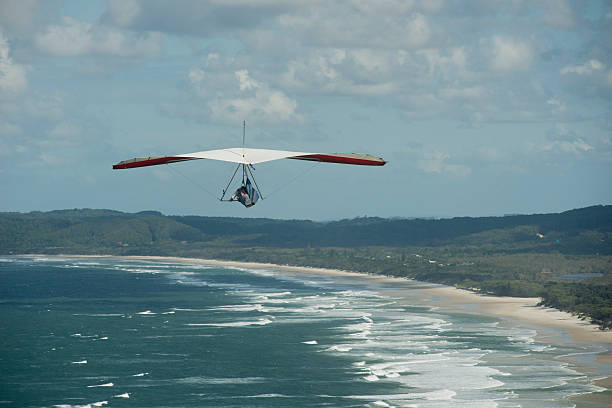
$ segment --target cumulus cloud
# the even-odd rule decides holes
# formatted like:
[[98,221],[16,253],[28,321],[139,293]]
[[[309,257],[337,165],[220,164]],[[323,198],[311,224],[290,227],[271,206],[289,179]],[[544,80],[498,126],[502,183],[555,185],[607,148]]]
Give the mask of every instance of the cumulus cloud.
[[[424,57],[427,63],[428,68],[427,75],[431,77],[437,74],[446,79],[461,77],[465,73],[467,66],[467,61],[468,57],[464,47],[453,47],[447,50],[437,49],[433,49],[418,51],[416,54]],[[404,58],[408,54],[400,52],[400,53]]]
[[[612,69],[608,69],[605,63],[597,59],[590,59],[582,64],[572,65],[568,65],[559,70],[564,81],[575,94],[590,98],[594,96],[600,97],[609,102],[612,88]],[[610,104],[603,104],[594,109],[600,110]]]
[[557,123],[553,129],[549,130],[547,135],[548,141],[545,143],[540,145],[536,148],[538,151],[555,153],[570,154],[574,156],[579,156],[586,152],[593,151],[594,147],[586,141],[582,137],[578,136],[576,132],[571,130],[564,123]]
[[580,75],[589,75],[597,71],[605,69],[605,64],[596,59],[592,59],[581,65],[567,66],[560,70],[561,74],[565,74],[574,73]]
[[[67,17],[61,22],[43,26],[33,40],[38,49],[52,56],[102,56],[147,57],[160,55],[165,34],[189,35],[189,39],[178,37],[183,44],[188,43],[192,51],[210,53],[203,66],[185,70],[185,87],[176,91],[192,103],[174,107],[167,101],[161,101],[171,111],[200,119],[226,121],[248,116],[271,122],[303,119],[309,103],[317,98],[342,96],[359,103],[371,103],[399,111],[412,120],[429,120],[442,117],[469,126],[488,121],[503,122],[557,120],[576,114],[575,100],[563,91],[548,91],[561,76],[566,75],[565,86],[587,89],[576,77],[594,74],[587,85],[612,86],[612,73],[602,52],[589,52],[590,60],[573,61],[570,56],[552,56],[545,67],[538,56],[547,40],[538,35],[543,22],[549,26],[566,28],[583,23],[575,8],[564,1],[537,1],[528,7],[524,2],[482,1],[469,4],[426,0],[355,0],[340,2],[266,0],[257,2],[245,0],[180,1],[170,6],[163,0],[107,0],[107,10],[94,24]],[[199,40],[202,38],[220,38],[221,42]],[[434,158],[425,159],[435,164]]]
[[333,48],[329,49],[314,50],[310,53],[299,57],[289,62],[285,73],[280,77],[282,85],[297,92],[361,96],[379,96],[391,94],[396,88],[396,84],[393,83],[392,74],[398,66],[395,54],[391,52],[366,49],[347,49]]
[[580,138],[570,141],[562,140],[549,143],[542,146],[540,150],[547,151],[558,151],[558,152],[574,154],[574,155],[586,152],[593,150],[593,147]]
[[0,95],[7,96],[15,95],[21,93],[27,88],[26,67],[22,65],[15,63],[10,56],[10,49],[8,40],[0,30]]
[[[260,96],[273,89],[295,102],[313,95],[349,96],[364,101],[389,104],[405,112],[409,118],[426,119],[440,115],[470,123],[481,121],[529,121],[540,120],[570,109],[548,103],[549,96],[536,95],[536,76],[529,75],[540,69],[536,56],[542,44],[537,36],[517,35],[520,23],[527,21],[527,7],[524,2],[483,1],[470,5],[445,3],[440,1],[360,0],[337,2],[267,0],[262,2],[251,2],[244,0],[202,2],[194,0],[186,0],[169,7],[162,0],[108,0],[108,9],[101,21],[108,25],[136,32],[150,30],[174,34],[239,40],[242,44],[241,56],[248,62],[227,66],[226,74],[205,69],[208,82],[211,75],[227,84],[237,81],[233,72],[245,70],[262,85],[257,91]],[[553,27],[567,27],[582,22],[568,2],[549,2],[543,0],[533,4],[534,17]],[[192,88],[202,101],[217,100],[215,104],[206,104],[208,111],[216,105],[221,111],[248,108],[238,100],[219,96],[221,91],[209,85]],[[201,75],[194,69],[188,76],[190,81]],[[506,23],[509,19],[518,23],[509,30]],[[229,55],[213,48],[223,59]]]
[[490,65],[493,70],[501,72],[507,72],[527,69],[531,65],[532,59],[532,50],[528,43],[510,38],[495,36],[490,42],[486,42],[490,56]]
[[218,121],[236,121],[236,119],[248,118],[268,122],[282,122],[292,120],[302,120],[303,116],[298,111],[298,103],[280,90],[270,87],[267,83],[256,79],[245,69],[236,69],[231,73],[226,70],[207,70],[207,65],[218,64],[217,55],[208,55],[207,63],[203,68],[192,68],[187,75],[187,80],[199,99],[205,106],[208,117]]
[[135,33],[102,25],[79,21],[69,17],[65,17],[62,25],[55,25],[47,26],[45,30],[35,37],[35,42],[39,49],[46,53],[56,56],[76,56],[91,55],[132,57],[141,56],[151,56],[159,54],[161,50],[162,34],[154,32]]
[[471,173],[471,169],[467,166],[459,164],[452,164],[447,162],[451,155],[437,151],[425,153],[422,158],[417,161],[417,165],[423,172],[428,173],[444,174],[459,178],[463,178],[468,177]]
[[385,7],[379,7],[379,2],[356,2],[352,3],[334,2],[325,7],[305,7],[292,14],[287,13],[280,16],[278,22],[282,28],[289,31],[303,42],[321,46],[331,46],[355,48],[375,48],[418,49],[426,47],[432,40],[435,31],[432,27],[428,17],[418,11],[414,11],[410,3],[394,2],[387,3]]

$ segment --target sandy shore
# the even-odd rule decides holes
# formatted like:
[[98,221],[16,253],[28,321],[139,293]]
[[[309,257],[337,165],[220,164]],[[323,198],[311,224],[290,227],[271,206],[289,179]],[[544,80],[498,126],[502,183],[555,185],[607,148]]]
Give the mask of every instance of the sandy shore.
[[[612,344],[612,331],[602,331],[595,325],[574,316],[569,313],[550,308],[538,306],[540,298],[521,298],[484,295],[444,285],[429,284],[424,287],[405,289],[400,287],[409,280],[402,278],[396,278],[331,269],[244,262],[203,259],[144,257],[133,257],[137,259],[166,260],[181,262],[189,262],[226,267],[264,269],[302,275],[322,275],[328,277],[353,277],[362,281],[369,280],[375,283],[384,283],[387,288],[397,285],[399,290],[391,290],[394,297],[408,296],[407,290],[417,291],[430,298],[430,302],[447,309],[459,310],[511,319],[520,325],[527,325],[533,328],[543,328],[560,330],[576,342]],[[593,393],[573,396],[571,399],[576,407],[587,407],[594,403],[604,405],[610,403],[612,388],[612,376],[604,375],[593,384],[608,390],[604,393]],[[609,365],[605,371],[612,372],[612,351],[597,356],[596,362],[603,365]],[[541,335],[540,340],[548,340],[553,343],[561,339],[558,337],[549,339]]]
[[[469,291],[443,285],[431,284],[424,288],[411,289],[433,298],[439,306],[452,308],[456,310],[458,306],[469,305],[469,311],[484,314],[514,319],[519,323],[547,328],[564,330],[575,342],[586,342],[612,344],[612,331],[602,331],[595,325],[574,316],[569,313],[550,308],[537,306],[540,298],[523,298],[483,295]],[[145,256],[127,256],[120,258],[179,262],[215,265],[225,267],[270,269],[298,274],[346,277],[353,277],[370,280],[374,282],[397,283],[404,283],[408,280],[404,278],[395,278],[340,270],[259,263],[192,258]],[[606,364],[612,364],[612,354],[604,354],[599,357],[598,362]],[[89,257],[113,257],[111,256],[85,256]],[[401,290],[393,294],[401,296]]]
[[548,328],[564,330],[574,340],[578,342],[592,342],[612,344],[612,331],[602,331],[596,325],[565,312],[552,308],[537,306],[540,300],[539,298],[528,298],[506,297],[483,295],[447,286],[441,286],[435,288],[418,290],[423,293],[443,298],[441,305],[474,305],[471,311],[514,319],[520,323]]
[[[409,288],[404,285],[410,281],[404,278],[396,278],[331,269],[270,264],[194,258],[143,256],[124,256],[120,257],[99,255],[60,255],[65,257],[92,258],[114,258],[201,264],[224,267],[262,269],[297,275],[319,275],[329,277],[354,277],[361,282],[368,281],[384,285],[387,294],[391,293],[395,297],[409,296],[408,291],[417,292],[429,298],[428,304],[434,303],[443,309],[481,314],[510,319],[520,325],[526,325],[535,329],[542,328],[559,330],[561,334],[566,334],[573,342],[599,343],[606,345],[612,344],[612,331],[602,331],[595,325],[567,313],[555,309],[538,306],[539,298],[521,298],[484,295],[443,285],[427,284]],[[612,372],[612,351],[597,356],[596,363],[608,366],[605,372]],[[606,394],[597,393],[571,398],[582,407],[581,401],[588,403],[592,399],[611,398]],[[603,375],[594,384],[612,391],[612,376]],[[560,341],[558,336],[550,342]],[[544,340],[549,340],[546,336],[540,336]]]

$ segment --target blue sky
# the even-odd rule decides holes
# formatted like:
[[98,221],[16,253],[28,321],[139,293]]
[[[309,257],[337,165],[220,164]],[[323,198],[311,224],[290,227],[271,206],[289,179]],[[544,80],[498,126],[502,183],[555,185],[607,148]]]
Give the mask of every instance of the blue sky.
[[[25,211],[76,208],[108,208],[124,211],[159,210],[166,214],[263,217],[327,220],[365,216],[471,216],[554,212],[612,201],[612,2],[547,0],[477,1],[321,1],[235,0],[166,2],[161,0],[73,1],[2,0],[0,10],[0,211]],[[389,160],[387,166],[375,168],[285,160],[256,166],[255,176],[266,199],[251,209],[216,201],[234,169],[229,164],[204,160],[113,172],[112,164],[132,157],[176,154],[241,145],[243,120],[247,121],[247,146],[309,152],[366,152]]]

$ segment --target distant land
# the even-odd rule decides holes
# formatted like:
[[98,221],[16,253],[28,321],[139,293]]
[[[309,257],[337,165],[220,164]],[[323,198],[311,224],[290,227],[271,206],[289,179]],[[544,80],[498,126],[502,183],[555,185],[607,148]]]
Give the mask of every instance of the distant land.
[[188,216],[167,216],[155,211],[131,213],[99,209],[80,209],[22,213],[8,212],[0,213],[0,254],[90,254],[174,256],[258,262],[331,268],[417,279],[423,281],[446,284],[502,296],[541,297],[544,305],[571,312],[599,324],[601,328],[612,329],[612,205],[600,205],[551,214],[513,215],[498,217],[462,217],[443,219],[423,219],[366,217],[327,222],[297,220]]

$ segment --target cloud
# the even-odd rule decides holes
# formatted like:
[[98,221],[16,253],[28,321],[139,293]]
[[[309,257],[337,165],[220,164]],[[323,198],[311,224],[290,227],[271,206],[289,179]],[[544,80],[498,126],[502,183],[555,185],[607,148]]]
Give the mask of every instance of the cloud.
[[[543,23],[556,28],[582,24],[577,8],[564,1],[539,1],[530,6],[523,1],[482,1],[469,4],[444,2],[387,0],[383,2],[371,0],[354,0],[343,2],[302,1],[288,2],[273,0],[250,2],[245,0],[200,2],[195,0],[180,1],[170,7],[162,0],[109,0],[107,11],[101,20],[104,24],[135,32],[150,30],[166,33],[218,39],[232,42],[232,52],[222,45],[203,48],[223,59],[240,58],[243,62],[226,65],[226,74],[204,69],[207,86],[190,87],[198,97],[197,105],[182,108],[185,112],[193,107],[193,117],[202,116],[196,112],[203,100],[208,117],[213,107],[218,111],[252,111],[245,99],[232,92],[224,92],[210,83],[212,79],[227,84],[236,82],[235,72],[248,69],[249,77],[264,85],[258,89],[259,102],[267,89],[289,98],[283,101],[291,106],[290,100],[305,108],[310,97],[341,96],[354,98],[362,103],[386,104],[405,113],[411,119],[429,119],[441,115],[464,124],[491,121],[543,121],[561,113],[579,115],[566,98],[561,106],[549,103],[551,93],[537,91],[551,87],[558,78],[539,75],[544,70],[551,71],[537,56],[544,48],[545,38],[540,35]],[[188,76],[189,82],[199,75],[196,68]],[[560,72],[557,64],[552,70]]]
[[326,7],[307,7],[301,8],[294,13],[281,15],[277,20],[280,27],[296,36],[301,43],[326,47],[330,46],[351,48],[402,49],[418,49],[427,47],[435,36],[435,31],[432,27],[428,17],[420,12],[414,10],[410,2],[387,2],[384,7],[380,7],[380,2],[339,2],[327,3]]
[[256,2],[244,0],[223,1],[219,0],[206,1],[192,0],[183,0],[170,5],[164,0],[107,0],[108,10],[101,20],[106,24],[135,30],[154,31],[183,35],[210,37],[232,34],[235,30],[248,30],[284,12],[300,5],[300,1],[265,0]]
[[530,67],[532,60],[532,51],[529,44],[510,38],[494,36],[491,41],[486,43],[490,57],[490,65],[493,70],[501,72],[508,72],[520,70],[524,70]]
[[612,69],[607,69],[606,64],[598,59],[590,59],[582,64],[574,65],[567,65],[560,70],[561,77],[564,78],[564,82],[573,93],[588,98],[592,101],[602,100],[600,98],[593,99],[593,96],[597,96],[603,99],[606,103],[591,107],[591,112],[600,111],[605,108],[609,111],[610,106],[609,102],[612,95]]
[[[432,77],[436,74],[445,79],[461,77],[466,71],[468,60],[468,56],[464,47],[452,47],[447,50],[441,49],[431,49],[419,51],[414,54],[424,57],[427,63],[428,70],[427,75]],[[407,54],[399,52],[400,54],[405,56]]]
[[308,94],[327,94],[376,97],[390,94],[397,89],[393,81],[392,74],[398,67],[396,55],[388,50],[378,51],[367,49],[350,50],[338,48],[317,50],[288,62],[287,69],[280,78],[282,86],[295,91]]
[[557,123],[554,128],[549,130],[547,135],[548,141],[534,148],[538,151],[543,152],[548,152],[560,154],[569,154],[573,156],[580,156],[584,153],[595,150],[593,146],[585,141],[582,137],[578,136],[575,131],[570,130],[565,124]]
[[85,139],[83,136],[83,129],[79,125],[65,121],[60,121],[47,131],[47,136],[42,140],[38,142],[41,147],[48,147],[54,149],[81,145]]
[[142,11],[141,2],[138,0],[107,0],[107,17],[116,24],[121,27],[128,27],[139,17]]
[[3,97],[12,96],[24,92],[27,88],[26,67],[15,63],[10,56],[10,49],[8,40],[0,30],[0,100]]
[[46,27],[44,31],[35,37],[35,43],[41,51],[54,56],[70,57],[88,55],[133,57],[144,56],[155,56],[161,52],[161,43],[163,38],[160,33],[150,32],[135,33],[107,26],[83,22],[64,16],[63,25],[51,25]]
[[448,154],[437,151],[425,153],[422,158],[417,161],[417,165],[419,169],[426,173],[446,174],[458,178],[467,178],[471,173],[471,169],[467,166],[459,164],[451,164],[446,162],[451,156]]
[[576,155],[587,152],[593,150],[593,147],[580,138],[570,141],[562,140],[558,141],[554,141],[548,144],[541,146],[541,151],[554,151],[564,153],[568,153]]
[[541,20],[546,24],[555,27],[565,29],[573,29],[578,23],[578,18],[572,8],[568,0],[540,0],[540,3],[543,7],[544,14]]
[[484,87],[480,86],[471,86],[473,87],[457,88],[450,88],[442,89],[439,94],[446,100],[473,101],[483,100],[487,95],[487,91]]
[[[267,83],[254,79],[247,69],[235,69],[232,76],[227,70],[207,70],[207,64],[202,68],[192,68],[187,75],[187,80],[200,101],[206,106],[205,115],[213,120],[234,122],[238,119],[251,119],[267,122],[283,122],[293,120],[302,121],[303,117],[298,111],[298,103],[280,90],[271,88]],[[216,55],[209,55],[206,62],[212,65],[218,63]]]
[[552,97],[546,101],[547,104],[553,107],[552,112],[555,113],[563,112],[567,110],[567,106],[559,100],[556,98]]
[[574,73],[580,75],[589,75],[597,71],[603,70],[605,68],[605,64],[596,59],[592,59],[581,65],[569,66],[564,67],[559,72],[564,75],[571,73]]

